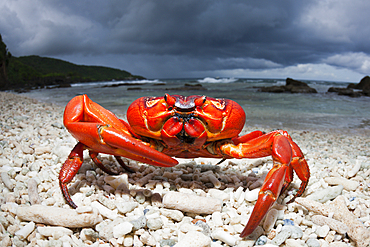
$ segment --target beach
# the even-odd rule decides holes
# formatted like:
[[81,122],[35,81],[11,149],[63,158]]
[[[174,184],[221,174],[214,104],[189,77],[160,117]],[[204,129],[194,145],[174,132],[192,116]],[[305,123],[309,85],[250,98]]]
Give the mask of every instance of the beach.
[[[0,92],[1,125],[0,140],[0,170],[1,174],[0,195],[1,208],[0,215],[1,246],[148,246],[252,246],[256,245],[275,246],[368,246],[370,242],[370,130],[362,128],[320,130],[308,129],[285,129],[302,150],[310,168],[311,177],[303,196],[292,203],[286,204],[301,183],[297,175],[286,193],[280,197],[260,225],[249,238],[243,239],[239,237],[248,220],[264,177],[272,167],[272,157],[254,159],[228,160],[216,166],[219,160],[202,158],[191,160],[179,159],[180,164],[172,168],[155,167],[133,161],[126,161],[135,172],[125,174],[117,165],[112,156],[100,155],[104,165],[116,166],[121,175],[115,176],[108,175],[95,166],[88,153],[84,153],[84,162],[79,172],[68,186],[73,200],[78,206],[77,210],[69,208],[60,191],[58,177],[62,165],[77,142],[63,126],[63,106],[39,101],[19,94]],[[171,203],[171,195],[190,205],[185,209]],[[254,128],[246,126],[242,133],[252,132]],[[194,207],[205,199],[205,208]],[[261,131],[271,131],[267,128]]]

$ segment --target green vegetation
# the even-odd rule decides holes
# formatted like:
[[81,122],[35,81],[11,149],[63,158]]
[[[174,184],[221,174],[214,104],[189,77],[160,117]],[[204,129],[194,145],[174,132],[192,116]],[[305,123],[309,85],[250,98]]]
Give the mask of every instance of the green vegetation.
[[144,77],[132,75],[132,74],[126,71],[102,66],[92,66],[78,65],[58,59],[36,56],[13,57],[6,47],[0,34],[0,90],[15,89],[21,89],[42,88],[42,87],[55,85],[63,87],[68,86],[72,83],[81,82],[108,81],[115,80],[128,80],[145,79]]
[[8,69],[8,76],[11,88],[23,88],[44,87],[50,85],[68,86],[70,83],[81,82],[105,81],[118,80],[129,80],[144,79],[140,76],[135,76],[126,71],[122,70],[99,66],[90,66],[78,65],[58,59],[35,56],[26,56],[22,57],[11,57]]
[[8,50],[5,43],[3,42],[1,34],[0,35],[0,90],[4,88],[8,87],[9,83],[8,77],[7,68],[9,65],[10,60],[12,56],[10,52]]

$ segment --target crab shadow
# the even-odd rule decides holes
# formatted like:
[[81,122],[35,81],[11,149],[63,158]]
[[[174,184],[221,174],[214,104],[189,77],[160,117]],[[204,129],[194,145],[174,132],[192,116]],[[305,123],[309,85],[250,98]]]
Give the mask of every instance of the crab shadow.
[[[130,172],[125,171],[112,156],[103,156],[101,160],[105,166],[109,166],[110,171],[111,170],[118,174],[113,176],[106,173],[96,166],[92,160],[88,158],[85,160],[74,180],[69,187],[69,191],[72,196],[79,192],[85,192],[85,196],[90,196],[96,193],[102,193],[107,197],[117,195],[128,194],[141,203],[152,200],[152,195],[168,191],[181,191],[191,190],[199,194],[205,195],[210,189],[224,190],[228,188],[233,192],[241,187],[245,190],[253,190],[261,187],[265,178],[272,161],[268,158],[238,160],[236,164],[234,160],[228,160],[218,165],[217,159],[203,159],[187,160],[181,159],[179,164],[173,167],[158,167],[136,162],[128,159],[123,159],[125,163],[131,170]],[[114,185],[108,180],[112,177],[126,181],[118,185]],[[285,196],[283,194],[279,199],[280,203]]]

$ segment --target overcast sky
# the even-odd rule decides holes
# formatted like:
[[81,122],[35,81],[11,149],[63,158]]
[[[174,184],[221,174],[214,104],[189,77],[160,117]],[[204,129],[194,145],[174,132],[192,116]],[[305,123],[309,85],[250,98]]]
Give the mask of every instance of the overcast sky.
[[150,78],[181,78],[214,76],[246,78],[282,78],[309,79],[358,82],[363,76],[370,74],[370,0],[321,0],[313,1],[281,0],[277,1],[253,0],[204,1],[200,0],[155,0],[150,1],[138,0],[83,0],[79,1],[73,0],[54,1],[44,0],[0,0],[0,32],[9,50],[14,56],[37,55],[63,59],[78,64],[107,66],[121,69]]

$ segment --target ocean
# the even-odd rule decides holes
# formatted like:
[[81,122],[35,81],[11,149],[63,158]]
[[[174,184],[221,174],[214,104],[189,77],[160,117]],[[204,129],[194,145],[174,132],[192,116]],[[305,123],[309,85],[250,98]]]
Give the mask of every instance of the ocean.
[[[346,96],[340,96],[334,93],[326,93],[329,87],[345,87],[350,83],[321,81],[303,81],[315,89],[319,92],[316,94],[267,93],[258,91],[258,87],[278,85],[285,85],[285,79],[212,78],[208,77],[195,79],[163,79],[132,81],[119,81],[84,83],[77,83],[67,88],[42,89],[34,90],[22,94],[40,101],[54,103],[64,107],[75,95],[86,94],[93,100],[116,114],[125,114],[130,103],[141,96],[162,96],[166,93],[171,94],[180,94],[185,96],[194,95],[204,95],[216,98],[227,98],[238,102],[243,108],[247,115],[246,125],[254,128],[275,129],[281,129],[288,128],[298,130],[337,130],[342,131],[370,129],[370,97],[363,97],[353,98]],[[199,84],[202,86],[184,86],[188,84],[194,85]]]

